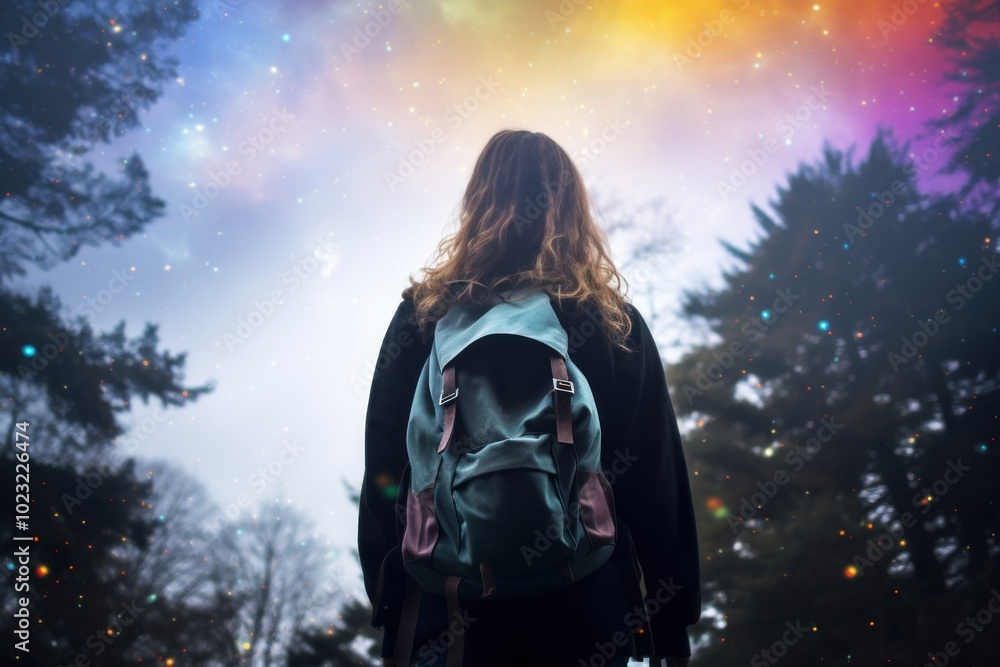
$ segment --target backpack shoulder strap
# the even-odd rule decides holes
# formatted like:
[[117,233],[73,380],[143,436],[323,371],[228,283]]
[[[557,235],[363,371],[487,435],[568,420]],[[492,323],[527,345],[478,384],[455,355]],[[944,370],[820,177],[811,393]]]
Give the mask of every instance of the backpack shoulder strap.
[[553,398],[555,406],[557,429],[557,438],[559,443],[573,445],[573,428],[571,414],[571,397],[574,393],[574,386],[570,380],[566,363],[562,356],[554,354],[549,357],[553,379]]
[[442,390],[438,404],[444,406],[443,425],[443,433],[437,450],[439,454],[447,448],[453,436],[456,419],[458,390],[455,364],[450,363],[442,370]]

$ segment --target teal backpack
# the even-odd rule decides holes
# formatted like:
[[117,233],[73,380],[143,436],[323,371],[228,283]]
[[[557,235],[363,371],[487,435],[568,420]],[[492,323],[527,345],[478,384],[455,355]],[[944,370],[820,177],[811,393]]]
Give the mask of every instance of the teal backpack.
[[[431,350],[417,384],[406,432],[409,467],[398,494],[405,523],[400,543],[404,568],[422,589],[447,596],[450,609],[458,609],[458,598],[523,598],[556,590],[592,572],[609,559],[615,546],[616,521],[611,487],[601,471],[601,430],[594,397],[587,380],[568,356],[568,337],[545,290],[518,290],[500,294],[490,291],[489,298],[456,300],[436,325]],[[404,607],[413,612],[412,590]]]

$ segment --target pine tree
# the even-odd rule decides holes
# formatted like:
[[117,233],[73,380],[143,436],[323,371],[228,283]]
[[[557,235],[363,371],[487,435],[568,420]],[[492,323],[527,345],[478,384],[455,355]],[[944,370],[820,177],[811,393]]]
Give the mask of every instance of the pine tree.
[[[328,627],[303,629],[296,637],[288,656],[287,667],[374,667],[382,663],[379,656],[380,642],[380,634],[373,629],[370,623],[372,611],[370,605],[357,599],[352,599],[342,608],[336,621],[329,623]],[[360,637],[367,645],[363,651],[357,644]]]
[[[827,146],[819,164],[801,167],[772,203],[773,215],[753,208],[763,235],[747,249],[729,248],[739,265],[726,274],[723,290],[688,295],[685,312],[707,323],[719,341],[693,350],[669,372],[678,412],[694,423],[688,437],[696,495],[705,502],[702,517],[706,591],[724,617],[725,629],[711,625],[713,609],[699,629],[707,635],[706,663],[724,665],[794,655],[795,664],[915,664],[953,639],[957,622],[986,602],[970,595],[983,590],[983,566],[992,573],[998,508],[974,496],[989,484],[984,471],[996,463],[995,426],[998,369],[995,264],[994,233],[986,216],[962,208],[954,197],[927,198],[916,189],[916,169],[886,131],[881,131],[861,164]],[[993,650],[984,638],[967,650],[984,659]],[[924,495],[921,489],[945,477],[955,482]]]
[[[27,484],[17,490],[27,496],[26,528],[8,510],[0,523],[0,538],[12,544],[14,535],[35,535],[29,547],[30,564],[26,590],[4,585],[0,594],[0,606],[5,610],[28,606],[32,615],[30,655],[41,664],[66,664],[82,653],[90,659],[103,656],[104,664],[117,664],[138,635],[127,630],[152,602],[136,587],[125,564],[128,551],[146,549],[156,526],[146,504],[149,485],[138,479],[131,460],[115,452],[112,443],[123,431],[118,417],[130,408],[134,398],[157,399],[163,406],[182,405],[210,391],[211,386],[191,387],[183,385],[184,357],[160,351],[155,327],[150,324],[139,338],[127,338],[123,324],[108,334],[96,334],[85,321],[70,322],[56,315],[61,309],[60,301],[43,288],[35,301],[4,291],[0,303],[5,325],[0,333],[0,382],[7,400],[3,409],[5,438],[3,487],[13,499],[15,482]],[[16,461],[13,444],[24,430],[28,461]],[[4,558],[4,573],[20,573],[10,552]],[[8,642],[2,653],[12,661],[19,652]],[[15,464],[22,463],[25,479],[15,480]],[[2,625],[9,630],[14,616],[5,613]],[[17,604],[23,596],[29,605]]]
[[[14,638],[15,611],[26,608],[30,654],[8,641],[0,653],[5,664],[29,660],[33,664],[133,664],[148,636],[140,626],[182,610],[140,586],[130,567],[134,555],[149,548],[159,529],[147,502],[151,489],[124,452],[116,452],[113,443],[125,433],[119,418],[138,400],[157,400],[164,407],[184,405],[212,389],[184,384],[184,355],[161,351],[156,326],[149,323],[138,337],[126,336],[124,322],[108,332],[95,332],[81,313],[65,316],[61,302],[44,286],[33,296],[9,287],[8,280],[32,267],[47,268],[72,257],[83,245],[118,244],[162,214],[163,203],[151,194],[142,160],[135,154],[121,160],[117,177],[102,173],[88,161],[88,153],[139,124],[139,112],[150,106],[176,72],[174,62],[161,56],[163,45],[177,37],[194,17],[191,0],[159,5],[81,0],[72,3],[13,0],[0,8],[7,43],[0,55],[0,77],[5,91],[0,102],[0,169],[5,191],[0,203],[0,238],[5,246],[0,266],[0,381],[3,391],[4,472],[1,487],[8,499],[23,494],[26,520],[5,512],[0,523],[0,539],[28,549],[28,558],[9,550],[0,561],[6,581],[0,592],[3,635]],[[13,541],[14,536],[35,536],[33,541]]]
[[5,46],[0,52],[0,80],[4,89],[0,101],[0,176],[4,184],[4,197],[0,199],[0,236],[7,251],[0,255],[0,281],[25,272],[27,264],[47,268],[69,258],[85,245],[119,244],[164,211],[164,202],[151,194],[142,157],[134,153],[120,160],[117,177],[111,177],[92,166],[86,154],[139,125],[139,114],[159,98],[165,83],[176,77],[176,61],[162,55],[164,45],[179,37],[195,15],[193,0],[174,0],[169,3],[136,3],[123,0],[75,0],[71,3],[9,0],[0,7],[0,25],[5,26]]
[[1000,183],[1000,163],[997,159],[997,148],[1000,144],[1000,40],[997,35],[1000,24],[1000,6],[992,0],[975,0],[956,4],[950,8],[936,40],[953,66],[944,78],[959,87],[958,106],[954,111],[931,122],[932,129],[957,138],[957,149],[951,155],[946,170],[952,173],[964,173],[968,178],[960,194],[970,200],[972,205],[989,211],[994,220],[1000,213],[1000,201],[994,196]]

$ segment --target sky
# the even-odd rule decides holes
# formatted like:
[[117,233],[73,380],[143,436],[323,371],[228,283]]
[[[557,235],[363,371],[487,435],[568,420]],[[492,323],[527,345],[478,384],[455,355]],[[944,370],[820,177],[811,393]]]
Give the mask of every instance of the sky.
[[[142,459],[166,459],[205,482],[214,501],[239,517],[273,497],[303,510],[342,555],[343,586],[361,591],[360,578],[349,554],[356,541],[357,513],[343,482],[359,487],[363,468],[363,428],[371,374],[384,333],[410,275],[428,263],[442,234],[453,231],[460,197],[481,147],[500,128],[523,128],[547,133],[573,156],[608,223],[632,214],[640,226],[630,238],[611,235],[614,258],[625,270],[636,306],[651,320],[668,362],[690,343],[676,314],[682,291],[717,283],[730,262],[719,240],[743,246],[757,235],[750,203],[765,207],[800,164],[819,161],[824,142],[862,157],[880,124],[904,140],[928,134],[926,121],[955,109],[955,98],[941,77],[949,62],[932,38],[952,3],[927,1],[807,2],[788,0],[719,0],[693,3],[595,0],[351,2],[219,0],[202,3],[201,16],[171,50],[180,62],[179,76],[141,119],[142,127],[92,151],[94,162],[111,165],[134,150],[145,160],[153,192],[167,202],[166,214],[120,245],[86,249],[64,265],[24,277],[22,286],[52,285],[68,313],[86,312],[100,330],[126,320],[128,333],[138,336],[145,322],[158,323],[162,349],[187,353],[187,383],[215,382],[216,391],[179,410],[139,405],[125,420],[135,430],[120,443]],[[672,249],[661,263],[630,265],[627,252],[635,240],[666,240]],[[920,175],[927,189],[947,189],[950,182],[928,170]],[[910,144],[917,153],[934,139],[927,136]]]

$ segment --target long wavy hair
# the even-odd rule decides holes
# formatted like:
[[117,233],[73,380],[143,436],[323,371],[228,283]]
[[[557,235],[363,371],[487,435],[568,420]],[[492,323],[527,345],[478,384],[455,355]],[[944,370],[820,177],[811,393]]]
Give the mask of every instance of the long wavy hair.
[[[565,302],[588,309],[601,323],[611,343],[626,350],[631,327],[622,286],[628,284],[612,262],[607,237],[594,219],[590,200],[580,174],[567,153],[546,134],[521,130],[504,130],[493,135],[479,156],[461,202],[458,231],[442,238],[431,266],[424,267],[421,281],[409,276],[410,286],[403,291],[403,299],[413,298],[415,319],[423,336],[455,299],[472,298],[476,283],[494,290],[505,283],[515,287],[526,282],[547,291],[563,309]],[[451,281],[469,281],[459,290]]]

